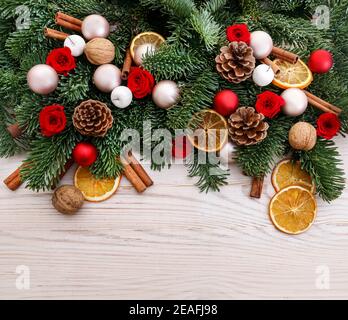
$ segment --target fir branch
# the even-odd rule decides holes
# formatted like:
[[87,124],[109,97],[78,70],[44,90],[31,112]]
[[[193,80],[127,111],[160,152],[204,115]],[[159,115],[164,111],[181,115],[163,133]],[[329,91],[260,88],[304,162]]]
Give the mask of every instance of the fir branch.
[[204,9],[205,10],[196,11],[191,15],[190,20],[191,24],[193,28],[197,33],[203,41],[204,44],[207,50],[211,51],[218,43],[221,35],[222,29],[220,25],[216,23],[216,22],[211,14],[208,10]]
[[237,159],[237,164],[243,171],[246,175],[254,177],[262,177],[271,172],[276,161],[285,154],[288,149],[288,132],[294,120],[295,119],[283,116],[281,116],[270,122],[270,126],[267,138],[257,145],[246,147],[238,147],[236,155]]
[[204,109],[211,108],[212,104],[213,98],[218,88],[218,74],[207,69],[192,79],[188,79],[188,83],[182,90],[182,100],[179,104],[168,111],[168,117],[167,126],[172,129],[182,129],[186,128],[189,121],[194,113]]
[[145,69],[151,72],[155,77],[157,81],[168,79],[174,80],[178,80],[184,77],[187,77],[193,73],[203,68],[205,61],[200,57],[199,53],[193,50],[184,49],[184,48],[177,46],[164,45],[153,55],[148,55],[145,59],[143,64]]
[[203,6],[203,8],[212,14],[214,14],[220,11],[223,11],[224,7],[226,6],[228,1],[226,0],[208,0]]
[[[59,97],[59,103],[66,105],[70,105],[88,98],[90,93],[90,86],[92,70],[91,66],[87,63],[83,63],[78,60],[77,66],[73,73],[66,77],[61,77],[58,88],[55,94]],[[72,105],[74,109],[77,105]]]
[[141,5],[150,7],[152,9],[161,9],[161,10],[169,13],[179,18],[187,18],[191,15],[195,8],[195,3],[191,0],[140,0]]
[[23,179],[27,184],[28,188],[35,191],[48,190],[59,182],[59,177],[62,172],[64,172],[64,166],[71,157],[72,151],[78,141],[79,142],[82,138],[73,130],[66,130],[66,132],[52,138],[39,137],[32,142],[30,154],[25,162],[27,165],[21,172]]
[[[220,164],[212,163],[209,157],[209,154],[203,154],[199,151],[195,150],[194,154],[188,161],[187,166],[189,174],[189,177],[195,177],[199,179],[196,184],[199,188],[201,192],[219,191],[221,186],[227,185],[227,176],[229,175],[229,171],[220,167]],[[204,156],[206,159],[205,163],[201,163]]]
[[316,146],[309,152],[301,151],[295,152],[295,155],[300,159],[302,167],[305,170],[310,174],[316,186],[316,190],[322,199],[328,202],[335,200],[342,194],[345,184],[344,172],[342,168],[343,164],[339,156],[337,149],[332,141],[322,139],[318,139]]

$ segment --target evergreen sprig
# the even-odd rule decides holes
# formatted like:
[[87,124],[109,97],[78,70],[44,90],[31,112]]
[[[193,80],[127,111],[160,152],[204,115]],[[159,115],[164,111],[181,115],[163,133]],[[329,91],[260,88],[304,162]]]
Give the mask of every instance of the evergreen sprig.
[[282,116],[270,122],[270,126],[267,138],[257,145],[245,147],[237,147],[236,159],[238,165],[246,175],[253,177],[262,177],[271,172],[277,160],[278,160],[286,154],[289,149],[288,140],[288,133],[293,122],[293,118]]
[[[222,186],[227,185],[227,178],[229,174],[229,170],[222,167],[219,163],[215,163],[215,161],[211,161],[209,154],[202,154],[202,152],[196,150],[192,156],[189,160],[187,164],[188,171],[189,173],[189,177],[198,178],[198,180],[195,185],[198,186],[201,192],[219,191]],[[205,157],[205,161],[201,160]]]
[[344,172],[342,168],[343,164],[334,142],[322,139],[319,139],[315,147],[311,151],[307,152],[302,151],[296,152],[296,156],[300,159],[301,163],[303,169],[309,172],[316,186],[316,190],[323,200],[330,202],[334,200],[340,196],[344,190],[345,184]]

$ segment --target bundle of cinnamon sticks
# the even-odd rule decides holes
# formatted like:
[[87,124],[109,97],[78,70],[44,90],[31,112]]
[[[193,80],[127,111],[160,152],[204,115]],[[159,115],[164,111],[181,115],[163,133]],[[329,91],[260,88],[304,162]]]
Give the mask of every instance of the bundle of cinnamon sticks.
[[121,161],[124,167],[124,171],[123,172],[126,177],[138,192],[140,193],[144,192],[147,188],[153,185],[153,182],[145,170],[142,166],[133,155],[129,152],[121,157]]
[[337,115],[338,116],[342,111],[343,110],[323,100],[309,92],[305,90],[304,91],[308,99],[309,104],[310,104],[315,107],[324,112],[332,113]]
[[82,25],[82,21],[69,15],[65,14],[61,12],[58,12],[55,17],[55,22],[56,24],[69,30],[78,31],[76,32],[81,32]]

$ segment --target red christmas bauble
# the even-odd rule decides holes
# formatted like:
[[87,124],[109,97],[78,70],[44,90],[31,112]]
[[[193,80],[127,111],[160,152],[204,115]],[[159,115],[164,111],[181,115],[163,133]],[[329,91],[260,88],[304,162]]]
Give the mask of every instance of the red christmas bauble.
[[325,50],[317,50],[313,52],[312,52],[308,61],[308,65],[311,71],[319,74],[326,73],[332,68],[333,64],[333,57],[331,53],[329,51]]
[[187,141],[187,137],[185,136],[179,136],[175,138],[172,143],[172,156],[175,158],[181,159],[185,159],[187,156],[191,154],[192,150],[192,145]]
[[239,100],[238,95],[231,90],[226,89],[217,93],[214,99],[214,108],[216,112],[225,117],[229,116],[236,111],[239,103]]
[[87,167],[92,165],[97,159],[98,151],[96,147],[92,144],[87,142],[79,142],[75,147],[73,151],[73,158],[75,162],[79,165],[83,167]]

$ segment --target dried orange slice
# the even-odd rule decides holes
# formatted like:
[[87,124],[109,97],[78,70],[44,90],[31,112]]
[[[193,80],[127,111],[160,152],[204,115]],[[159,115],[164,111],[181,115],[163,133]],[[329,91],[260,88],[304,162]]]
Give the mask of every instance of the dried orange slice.
[[188,127],[191,131],[187,136],[192,145],[198,149],[207,152],[215,152],[221,150],[228,140],[228,126],[225,118],[213,110],[208,109],[199,112],[194,115],[189,123]]
[[299,234],[304,232],[310,228],[316,218],[317,204],[315,199],[312,193],[304,188],[296,186],[291,186],[282,190],[274,196],[270,203],[269,210],[270,217],[273,223],[279,230],[289,234]]
[[272,62],[279,67],[280,71],[275,77],[272,83],[276,86],[283,89],[294,88],[298,88],[302,89],[306,88],[310,85],[313,80],[313,76],[312,73],[308,67],[303,61],[299,59],[295,64],[279,59],[276,59]]
[[106,200],[110,198],[117,190],[120,184],[121,176],[120,176],[115,179],[111,178],[105,179],[96,179],[89,169],[85,167],[80,167],[75,171],[74,181],[75,187],[79,189],[83,194],[87,201],[96,202],[101,202]]
[[285,159],[278,164],[273,171],[272,176],[272,184],[276,192],[278,192],[283,189],[289,186],[300,186],[308,190],[314,194],[315,189],[315,185],[310,175],[306,171],[302,169],[299,161],[294,161],[290,159]]
[[165,40],[160,34],[153,32],[144,32],[139,34],[135,37],[133,39],[130,46],[130,52],[133,59],[134,59],[134,55],[136,48],[144,44],[151,44],[155,45],[156,49],[162,44],[166,41]]

